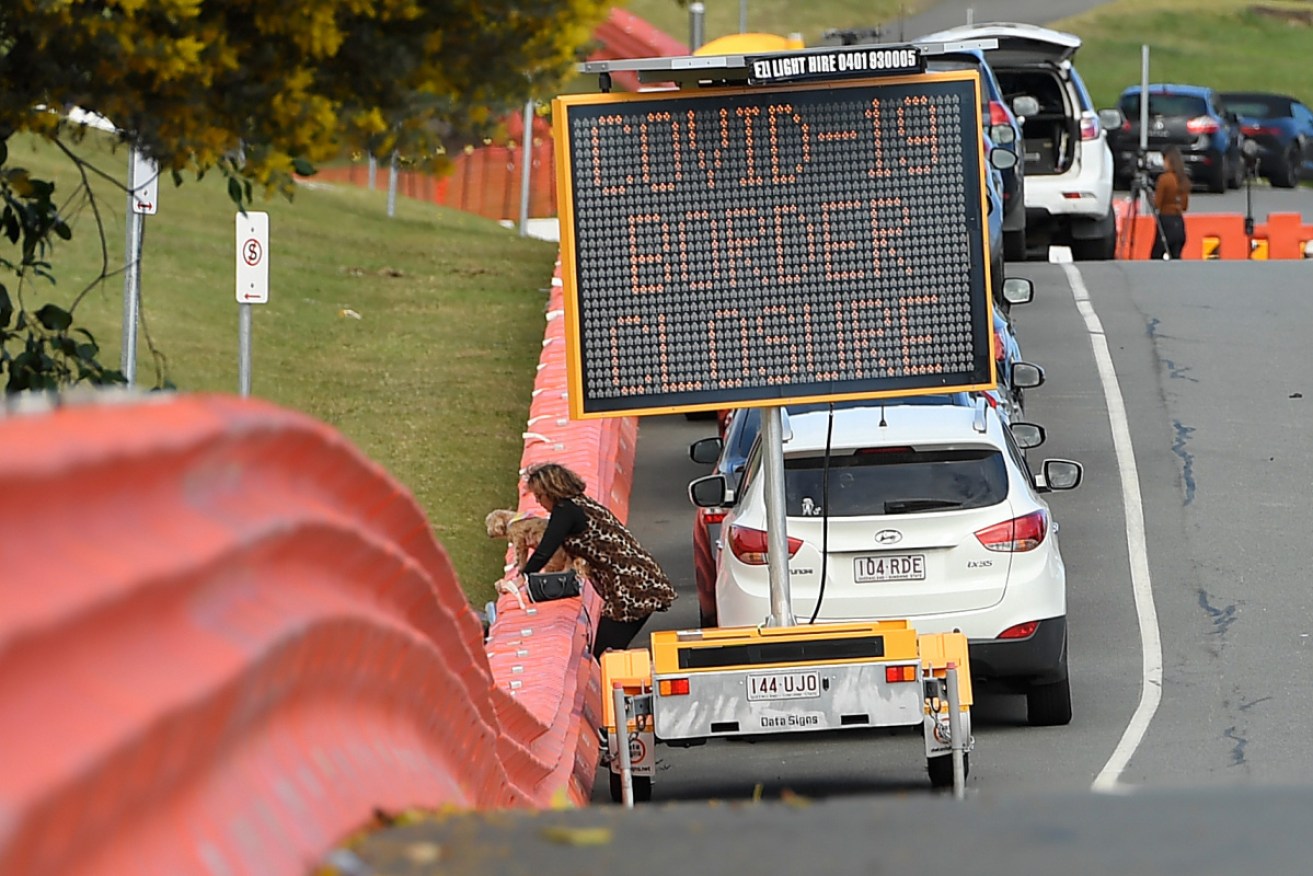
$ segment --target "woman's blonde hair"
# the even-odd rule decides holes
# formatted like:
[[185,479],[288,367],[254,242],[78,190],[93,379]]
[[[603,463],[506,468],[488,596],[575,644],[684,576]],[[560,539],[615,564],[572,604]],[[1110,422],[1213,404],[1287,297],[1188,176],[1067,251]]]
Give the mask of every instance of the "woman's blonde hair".
[[527,487],[536,495],[545,497],[555,501],[574,498],[583,495],[586,489],[585,481],[573,471],[557,463],[542,463],[533,466],[526,471],[524,481]]

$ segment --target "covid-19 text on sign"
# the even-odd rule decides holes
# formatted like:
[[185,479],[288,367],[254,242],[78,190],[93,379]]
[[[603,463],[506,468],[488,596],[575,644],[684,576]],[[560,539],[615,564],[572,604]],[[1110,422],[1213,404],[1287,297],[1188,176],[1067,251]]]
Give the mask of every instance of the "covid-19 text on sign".
[[971,76],[932,75],[845,85],[563,98],[556,103],[556,141],[564,147],[557,167],[563,180],[562,247],[569,329],[572,413],[594,416],[982,387],[992,381],[978,87]]

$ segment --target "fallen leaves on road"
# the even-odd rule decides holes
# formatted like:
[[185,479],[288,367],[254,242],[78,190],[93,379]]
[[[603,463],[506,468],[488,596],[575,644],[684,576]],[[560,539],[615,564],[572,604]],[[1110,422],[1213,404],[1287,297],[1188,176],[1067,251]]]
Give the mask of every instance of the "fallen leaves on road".
[[601,827],[572,828],[560,826],[543,828],[541,835],[549,841],[562,844],[576,846],[592,846],[609,844],[612,840],[613,834],[611,828]]

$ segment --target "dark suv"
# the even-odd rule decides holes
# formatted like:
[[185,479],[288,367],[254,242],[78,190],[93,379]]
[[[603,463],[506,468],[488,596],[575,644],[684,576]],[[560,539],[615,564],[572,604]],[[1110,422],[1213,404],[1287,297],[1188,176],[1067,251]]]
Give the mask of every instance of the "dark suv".
[[996,148],[1003,148],[1013,153],[1017,159],[1015,166],[1001,171],[1002,178],[1004,253],[1006,259],[1012,261],[1024,259],[1026,254],[1026,214],[1024,192],[1024,147],[1021,125],[1013,111],[1005,101],[998,79],[980,51],[972,49],[958,52],[932,55],[927,58],[927,70],[932,71],[974,70],[979,72],[982,90],[982,121],[985,133]]
[[[1219,94],[1207,87],[1175,84],[1154,84],[1149,86],[1147,155],[1146,162],[1148,171],[1153,174],[1162,168],[1162,151],[1174,145],[1180,149],[1187,171],[1193,180],[1206,184],[1211,192],[1222,193],[1228,188],[1238,188],[1244,180],[1244,162],[1241,150],[1243,136],[1237,116],[1226,108]],[[1120,184],[1128,184],[1136,171],[1136,154],[1140,141],[1141,107],[1140,86],[1131,86],[1123,92],[1117,107],[1125,118],[1120,129],[1111,133],[1116,178]]]

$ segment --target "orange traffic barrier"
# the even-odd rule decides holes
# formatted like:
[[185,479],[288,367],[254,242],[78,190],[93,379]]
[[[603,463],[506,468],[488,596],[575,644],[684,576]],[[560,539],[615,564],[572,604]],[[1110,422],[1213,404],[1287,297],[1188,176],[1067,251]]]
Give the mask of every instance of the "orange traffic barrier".
[[[1313,240],[1313,224],[1306,223],[1298,213],[1272,213],[1265,222],[1256,223],[1252,237],[1245,233],[1245,216],[1238,214],[1187,213],[1185,217],[1187,238],[1181,258],[1192,260],[1300,259],[1313,256],[1308,242]],[[1116,255],[1117,259],[1149,259],[1158,230],[1153,216],[1142,211],[1132,211],[1128,201],[1123,198],[1115,203],[1117,217],[1118,243]]]
[[[577,664],[552,715],[531,727],[503,726],[522,706],[500,700],[476,623],[445,554],[411,496],[327,426],[268,404],[216,396],[153,396],[0,418],[0,569],[0,824],[0,872],[29,875],[139,872],[144,861],[152,872],[298,873],[341,836],[370,819],[372,811],[446,802],[473,807],[538,806],[572,782],[580,741],[570,734],[585,706]],[[558,621],[577,652],[587,645],[587,624],[569,617]]]

